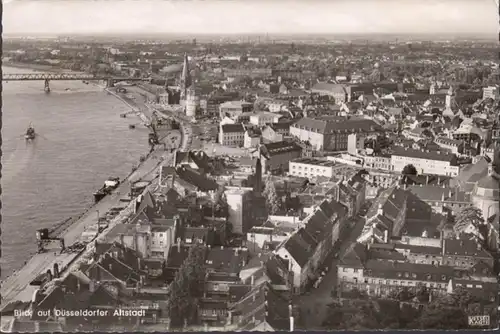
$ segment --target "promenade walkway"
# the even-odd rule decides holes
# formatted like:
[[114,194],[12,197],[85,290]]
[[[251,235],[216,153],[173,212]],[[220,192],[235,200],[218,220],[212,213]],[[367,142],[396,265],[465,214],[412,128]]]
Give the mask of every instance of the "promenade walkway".
[[[96,224],[98,217],[97,211],[102,215],[114,207],[120,207],[129,206],[113,219],[109,227],[122,221],[130,214],[130,199],[128,195],[131,184],[139,180],[151,182],[157,178],[157,170],[161,163],[169,163],[173,157],[171,153],[160,147],[149,155],[127,179],[114,191],[88,210],[59,234],[64,238],[66,246],[70,246],[79,240],[86,227]],[[79,262],[76,258],[80,255],[73,253],[62,253],[50,251],[40,254],[36,254],[28,260],[25,266],[2,282],[0,289],[1,300],[0,310],[13,301],[30,301],[37,287],[28,285],[32,280],[49,269],[53,269],[54,263],[58,263],[62,276],[76,268]],[[190,136],[175,130],[164,139],[185,148]],[[150,109],[140,105],[141,111]],[[103,234],[111,229],[107,228]]]

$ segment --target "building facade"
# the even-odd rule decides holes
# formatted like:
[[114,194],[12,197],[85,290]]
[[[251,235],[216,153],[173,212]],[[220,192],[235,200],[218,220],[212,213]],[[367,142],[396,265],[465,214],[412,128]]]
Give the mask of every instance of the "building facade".
[[391,163],[392,171],[399,172],[403,171],[404,167],[410,164],[414,166],[417,170],[418,174],[429,174],[449,176],[453,177],[457,176],[459,172],[459,168],[456,155],[444,152],[425,150],[419,150],[395,146],[393,148],[393,152],[391,156]]
[[242,147],[244,145],[245,137],[245,127],[241,124],[221,124],[219,131],[219,143],[224,146]]

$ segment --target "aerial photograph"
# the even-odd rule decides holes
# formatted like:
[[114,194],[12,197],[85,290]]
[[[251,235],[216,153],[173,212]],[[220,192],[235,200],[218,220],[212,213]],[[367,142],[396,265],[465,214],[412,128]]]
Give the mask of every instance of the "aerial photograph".
[[500,270],[500,72],[498,0],[3,0],[0,206],[1,234],[0,316],[2,332],[123,332],[457,330],[493,330],[499,328]]

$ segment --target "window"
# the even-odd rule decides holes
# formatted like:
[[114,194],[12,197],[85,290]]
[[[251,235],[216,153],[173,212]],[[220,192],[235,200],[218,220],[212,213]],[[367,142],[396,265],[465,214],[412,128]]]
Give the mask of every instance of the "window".
[[343,273],[344,272],[347,272],[348,270],[348,269],[344,267],[345,268],[342,268]]

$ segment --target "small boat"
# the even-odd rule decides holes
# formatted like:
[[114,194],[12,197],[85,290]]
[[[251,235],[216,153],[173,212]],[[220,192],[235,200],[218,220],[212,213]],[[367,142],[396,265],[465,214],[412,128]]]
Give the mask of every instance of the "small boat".
[[135,129],[136,126],[133,124],[129,124],[129,129]]
[[104,183],[104,185],[98,190],[93,194],[95,203],[96,203],[103,199],[105,196],[109,194],[120,185],[120,181],[118,177],[109,177]]
[[35,130],[31,123],[30,124],[26,131],[25,138],[27,140],[31,140],[35,139],[36,135]]

